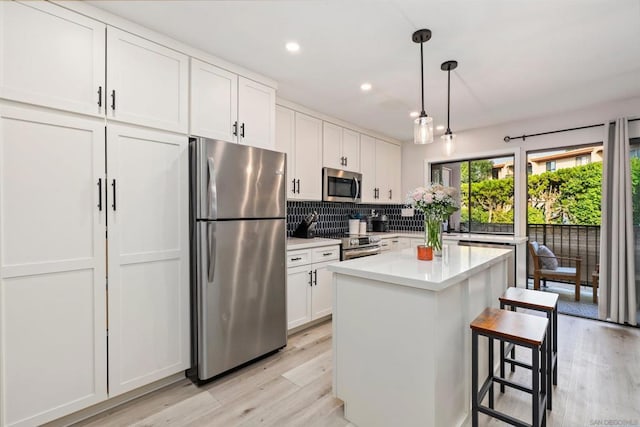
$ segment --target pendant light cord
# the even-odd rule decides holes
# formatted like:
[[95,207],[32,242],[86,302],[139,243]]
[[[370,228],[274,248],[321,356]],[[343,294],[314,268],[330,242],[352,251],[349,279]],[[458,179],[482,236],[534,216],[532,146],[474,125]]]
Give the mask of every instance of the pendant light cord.
[[448,67],[448,100],[447,107],[448,105],[447,116],[447,132],[450,133],[450,86],[450,67]]
[[422,105],[421,116],[427,115],[426,114],[424,107],[424,77],[423,56],[423,42],[420,43],[421,61],[421,98],[422,102],[421,107]]

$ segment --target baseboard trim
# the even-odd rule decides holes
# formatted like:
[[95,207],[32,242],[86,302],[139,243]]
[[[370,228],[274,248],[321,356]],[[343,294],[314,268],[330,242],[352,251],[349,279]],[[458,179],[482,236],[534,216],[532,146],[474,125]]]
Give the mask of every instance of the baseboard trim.
[[99,403],[79,411],[73,413],[43,425],[42,427],[66,427],[85,420],[117,407],[126,403],[144,396],[158,390],[169,386],[186,379],[185,374],[181,372],[139,388]]
[[322,323],[323,323],[332,318],[332,314],[330,314],[314,320],[310,322],[291,329],[287,331],[287,335],[288,337],[293,335],[299,332]]

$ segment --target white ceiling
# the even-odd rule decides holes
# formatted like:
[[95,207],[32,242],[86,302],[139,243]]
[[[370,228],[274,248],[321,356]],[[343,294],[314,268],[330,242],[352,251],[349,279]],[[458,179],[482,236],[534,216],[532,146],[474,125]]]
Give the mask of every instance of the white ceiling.
[[[434,35],[425,45],[425,109],[437,124],[446,124],[446,73],[439,69],[443,61],[453,59],[459,61],[459,68],[452,73],[452,99],[451,128],[456,131],[571,110],[603,102],[640,95],[640,0],[296,0],[212,1],[116,1],[102,0],[89,3],[278,81],[280,97],[401,140],[412,140],[412,121],[407,114],[420,108],[419,46],[411,41],[411,34],[418,28],[430,28]],[[292,40],[301,44],[301,51],[294,56],[285,51],[284,43]],[[361,92],[359,86],[364,81],[372,82],[373,88],[369,93]]]

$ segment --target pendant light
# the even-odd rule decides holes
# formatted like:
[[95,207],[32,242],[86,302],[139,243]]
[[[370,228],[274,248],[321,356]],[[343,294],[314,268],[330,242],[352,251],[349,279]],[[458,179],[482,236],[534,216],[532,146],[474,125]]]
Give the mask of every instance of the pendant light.
[[452,154],[455,147],[453,145],[456,139],[456,135],[451,131],[451,127],[449,123],[449,119],[451,114],[451,70],[455,70],[458,66],[458,61],[447,61],[440,64],[440,69],[447,72],[447,129],[445,133],[440,137],[444,142],[444,149],[448,157]]
[[433,142],[433,119],[427,116],[424,106],[424,88],[423,43],[431,39],[432,32],[428,29],[422,29],[414,32],[411,39],[416,43],[420,43],[421,67],[421,84],[422,108],[419,117],[414,120],[414,144],[427,144]]

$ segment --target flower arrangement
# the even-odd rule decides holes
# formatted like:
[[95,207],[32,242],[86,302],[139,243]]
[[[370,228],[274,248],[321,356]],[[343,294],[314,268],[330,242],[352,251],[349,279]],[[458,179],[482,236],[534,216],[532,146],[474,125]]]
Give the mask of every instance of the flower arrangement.
[[456,189],[452,187],[448,187],[438,184],[434,184],[424,187],[419,187],[413,190],[408,194],[407,203],[417,210],[424,214],[425,228],[425,246],[431,246],[437,254],[442,250],[441,229],[441,223],[448,218],[451,214],[459,209],[459,204],[457,198],[458,193]]

